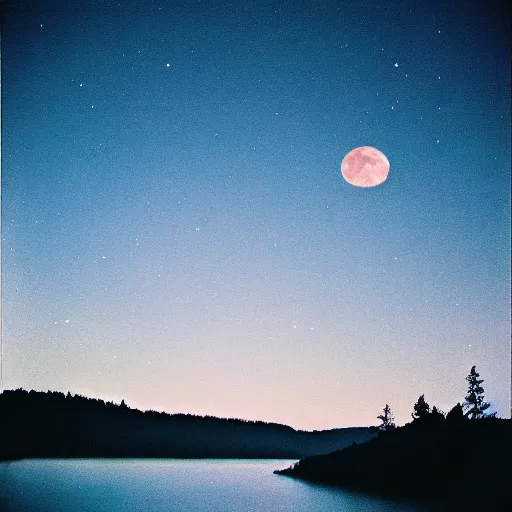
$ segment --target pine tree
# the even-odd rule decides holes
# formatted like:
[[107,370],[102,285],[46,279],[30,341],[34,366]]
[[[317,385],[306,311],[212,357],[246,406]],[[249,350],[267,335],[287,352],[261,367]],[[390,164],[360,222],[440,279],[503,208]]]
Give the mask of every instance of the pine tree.
[[429,404],[425,401],[424,394],[422,394],[414,405],[414,411],[411,415],[414,420],[418,419],[422,419],[426,417],[430,414],[430,408]]
[[431,413],[431,419],[434,421],[441,421],[445,419],[445,413],[439,409],[435,406],[433,406]]
[[458,403],[447,413],[446,418],[446,420],[450,422],[457,423],[461,422],[461,421],[465,420],[462,404]]
[[394,420],[395,419],[388,404],[384,407],[382,414],[376,417],[382,421],[381,425],[378,426],[379,430],[383,431],[387,431],[395,429],[396,427]]
[[468,389],[468,393],[465,399],[463,406],[466,411],[465,416],[471,419],[479,419],[486,416],[484,412],[491,404],[484,402],[484,389],[481,385],[484,380],[477,377],[481,376],[476,372],[475,365],[471,369],[470,373],[466,378],[469,384]]

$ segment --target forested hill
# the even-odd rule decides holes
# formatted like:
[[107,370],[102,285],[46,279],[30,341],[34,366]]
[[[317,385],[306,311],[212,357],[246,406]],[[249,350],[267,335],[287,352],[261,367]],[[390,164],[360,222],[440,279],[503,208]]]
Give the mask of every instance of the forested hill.
[[512,489],[510,477],[510,462],[512,458],[512,419],[485,418],[487,419],[451,421],[447,419],[431,422],[417,421],[389,432],[383,432],[376,438],[366,443],[348,447],[334,453],[309,457],[298,462],[292,467],[275,473],[321,483],[389,496],[430,500],[449,505],[447,510],[467,510],[491,511],[512,510]]
[[64,458],[68,457],[93,458],[103,457],[124,458],[141,457],[172,458],[302,458],[311,455],[331,452],[352,444],[365,442],[375,436],[374,428],[359,427],[309,432],[295,430],[288,426],[278,424],[183,414],[169,414],[152,411],[145,412],[127,407],[123,402],[119,405],[110,402],[57,392],[42,392],[18,390],[0,393],[0,460],[10,460],[20,458]]

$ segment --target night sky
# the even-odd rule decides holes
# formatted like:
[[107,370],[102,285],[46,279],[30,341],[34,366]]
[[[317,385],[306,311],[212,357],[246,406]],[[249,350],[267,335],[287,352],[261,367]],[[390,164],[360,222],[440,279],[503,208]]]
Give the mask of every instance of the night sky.
[[[2,188],[4,388],[49,389],[118,401],[140,408],[278,422],[307,430],[375,424],[384,404],[389,403],[400,425],[408,420],[419,394],[446,412],[464,397],[472,364],[484,379],[485,397],[501,417],[510,415],[510,34],[504,11],[490,2],[214,1],[7,1],[2,33]],[[352,148],[369,145],[385,153],[391,165],[388,180],[367,190],[349,185],[340,174],[340,161]]]

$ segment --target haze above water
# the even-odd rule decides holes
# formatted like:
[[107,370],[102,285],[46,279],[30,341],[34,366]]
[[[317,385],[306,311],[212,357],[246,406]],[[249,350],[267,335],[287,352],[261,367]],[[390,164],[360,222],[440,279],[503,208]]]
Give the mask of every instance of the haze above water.
[[316,512],[335,511],[358,512],[412,512],[426,509],[315,485],[272,474],[273,470],[288,466],[295,461],[281,460],[179,460],[173,459],[145,460],[76,459],[72,460],[26,460],[0,464],[0,509],[27,512],[107,511],[225,512],[269,512]]

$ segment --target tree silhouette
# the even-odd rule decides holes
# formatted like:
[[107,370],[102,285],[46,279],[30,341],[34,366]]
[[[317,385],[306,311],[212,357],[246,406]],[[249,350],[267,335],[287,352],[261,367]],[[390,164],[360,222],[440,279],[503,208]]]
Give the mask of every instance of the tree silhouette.
[[422,394],[414,405],[414,411],[411,415],[414,420],[426,418],[430,413],[430,408],[429,404],[425,401],[424,394]]
[[386,404],[384,409],[382,413],[377,418],[383,422],[378,426],[379,430],[383,431],[387,431],[395,429],[396,427],[394,420],[395,419],[388,404]]
[[470,373],[466,378],[469,384],[468,389],[468,393],[465,398],[463,406],[467,411],[465,415],[471,419],[479,419],[485,416],[484,411],[491,405],[484,401],[484,389],[481,385],[484,380],[477,377],[481,376],[476,372],[475,365],[471,369]]
[[443,421],[445,418],[445,414],[439,409],[435,406],[433,406],[430,416],[431,416],[431,420],[435,422],[436,421]]
[[462,421],[465,419],[462,404],[458,403],[447,413],[446,418],[447,421],[457,423]]

